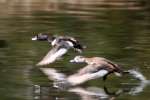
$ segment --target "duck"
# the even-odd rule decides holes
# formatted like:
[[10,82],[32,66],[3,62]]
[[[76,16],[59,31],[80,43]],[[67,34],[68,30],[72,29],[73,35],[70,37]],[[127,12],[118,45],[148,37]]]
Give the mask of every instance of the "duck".
[[80,69],[77,74],[79,75],[83,75],[87,73],[92,73],[90,74],[95,73],[97,73],[103,70],[105,73],[102,75],[103,77],[104,82],[106,80],[108,75],[112,73],[115,73],[115,75],[120,76],[121,76],[126,73],[128,73],[128,72],[123,70],[122,67],[115,63],[105,58],[101,57],[87,57],[81,56],[77,56],[75,57],[73,58],[75,59],[70,60],[70,62],[75,63],[86,63],[87,65],[83,68]]
[[78,52],[81,53],[82,53],[84,48],[86,47],[82,45],[81,44],[77,39],[76,39],[72,37],[68,36],[63,36],[53,35],[49,36],[45,33],[40,33],[35,36],[31,38],[33,39],[31,40],[36,41],[34,40],[39,41],[48,41],[48,42],[52,47],[52,48],[46,55],[37,65],[38,66],[46,65],[54,62],[59,59],[64,55],[66,54],[69,49],[73,49]]
[[[115,73],[119,73],[119,74],[115,74],[120,77],[121,76],[120,74],[125,75],[125,73],[132,76],[134,79],[138,80],[143,84],[150,84],[150,81],[146,79],[146,78],[142,73],[137,70],[133,69],[131,69],[124,71],[126,70],[119,71],[115,71],[112,69],[111,73],[106,67],[106,65],[107,65],[108,68],[108,65],[105,63],[103,66],[105,66],[105,67],[102,67],[102,66],[102,62],[101,65],[98,65],[102,68],[96,68],[96,66],[88,65],[78,70],[72,74],[68,75],[67,75],[64,73],[62,73],[58,70],[54,68],[40,68],[40,69],[48,78],[48,79],[53,81],[53,87],[60,88],[64,87],[66,88],[71,87],[78,86],[90,80],[93,80],[99,78],[103,78],[103,80],[106,79],[106,78],[109,74],[114,72]],[[103,57],[102,59],[104,60]]]
[[60,73],[56,70],[55,69],[51,69],[47,68],[41,69],[43,73],[47,75],[49,78],[50,79],[55,80],[53,81],[59,80],[60,82],[60,80],[71,85],[72,86],[78,85],[90,80],[95,79],[101,77],[102,77],[104,81],[105,81],[108,75],[112,73],[114,73],[118,76],[120,76],[124,73],[126,72],[122,70],[120,66],[115,63],[111,61],[106,59],[107,58],[97,57],[90,57],[90,58],[82,56],[75,56],[74,58],[69,61],[72,63],[86,63],[88,64],[84,67],[76,71],[75,73],[68,76],[67,76],[64,74]]

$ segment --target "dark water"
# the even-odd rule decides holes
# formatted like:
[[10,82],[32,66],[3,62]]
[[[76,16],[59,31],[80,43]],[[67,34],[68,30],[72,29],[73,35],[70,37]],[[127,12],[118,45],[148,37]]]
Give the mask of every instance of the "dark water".
[[[37,42],[31,41],[31,37],[36,34],[40,32],[48,32],[52,34],[69,35],[78,38],[81,42],[87,46],[87,48],[83,54],[83,55],[88,56],[100,56],[108,58],[122,65],[126,69],[134,68],[138,68],[144,75],[148,79],[150,79],[150,60],[150,4],[149,0],[9,0],[0,0],[0,100],[31,100],[35,99],[40,100],[99,100],[97,96],[92,96],[85,94],[68,92],[72,90],[62,90],[56,89],[52,87],[52,81],[49,81],[45,75],[35,65],[48,51],[50,48],[48,43],[44,42]],[[106,93],[110,96],[109,99],[114,100],[114,99],[121,100],[149,100],[150,96],[149,97],[150,91],[149,93],[150,86],[145,86],[142,91],[134,94],[130,92],[138,85],[134,85],[133,81],[127,77],[123,79],[117,78],[111,75],[105,83],[101,79],[97,80],[90,81],[80,86],[80,87],[86,91],[91,87],[93,87],[99,90],[105,90],[109,89],[109,91],[118,93],[114,94]],[[72,58],[77,54],[72,51],[65,55],[63,60],[58,61],[53,64],[47,66],[56,68],[62,72],[69,74],[80,68],[85,65],[81,65],[71,64],[67,61]],[[37,93],[33,89],[34,85],[41,85],[41,94]],[[121,90],[122,92],[116,92]],[[120,84],[125,83],[127,84]]]

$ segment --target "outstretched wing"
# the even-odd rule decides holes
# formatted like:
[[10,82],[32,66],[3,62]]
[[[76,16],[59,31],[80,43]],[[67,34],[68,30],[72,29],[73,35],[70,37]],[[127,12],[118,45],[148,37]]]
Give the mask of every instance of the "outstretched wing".
[[60,57],[65,54],[68,50],[69,49],[58,46],[56,46],[51,49],[53,50],[50,50],[47,54],[37,65],[38,66],[46,65],[52,63],[58,59]]
[[97,69],[95,69],[92,65],[89,65],[85,66],[85,67],[78,70],[77,74],[81,75],[93,72],[93,71],[97,71]]

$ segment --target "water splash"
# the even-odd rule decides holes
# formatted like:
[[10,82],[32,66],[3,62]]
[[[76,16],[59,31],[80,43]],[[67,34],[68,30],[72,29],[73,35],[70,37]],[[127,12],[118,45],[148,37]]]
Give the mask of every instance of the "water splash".
[[128,70],[129,74],[133,76],[134,78],[139,80],[143,83],[149,83],[150,81],[146,79],[146,78],[141,72],[136,69],[130,69],[132,70]]
[[139,82],[136,87],[132,88],[129,93],[131,95],[135,95],[143,91],[146,86],[150,84],[150,80],[147,80],[146,78],[139,70],[135,69],[130,69],[132,70],[128,70],[129,74],[135,78],[135,79],[140,80],[140,84]]

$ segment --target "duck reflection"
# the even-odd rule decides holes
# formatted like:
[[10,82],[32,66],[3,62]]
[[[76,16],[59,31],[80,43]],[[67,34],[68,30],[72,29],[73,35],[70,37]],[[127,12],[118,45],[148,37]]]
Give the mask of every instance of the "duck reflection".
[[[80,69],[75,73],[71,75],[67,75],[69,76],[65,75],[67,74],[61,73],[57,70],[53,68],[40,68],[43,73],[47,76],[48,76],[48,79],[54,81],[54,86],[57,87],[61,87],[76,86],[84,83],[90,80],[92,80],[105,77],[109,72],[108,70],[102,69],[98,69],[95,67],[94,66],[94,71],[93,73],[93,68],[90,64],[90,67],[89,65]],[[144,83],[150,82],[146,79],[146,78],[142,73],[135,69],[129,69],[131,70],[127,70],[128,74],[129,75],[133,77],[133,78],[138,80]],[[80,74],[80,72],[81,72],[84,71],[84,73]],[[101,65],[97,66],[99,67],[100,66],[101,68]]]
[[[42,86],[34,85],[34,97],[35,99],[46,100],[52,99],[53,100],[65,100],[67,99],[72,100],[72,99],[74,100],[74,98],[70,97],[66,94],[69,93],[71,93],[79,96],[72,96],[75,97],[80,97],[80,99],[78,100],[107,100],[105,99],[111,100],[115,100],[118,96],[127,94],[130,95],[136,95],[140,93],[144,90],[146,86],[150,84],[150,81],[145,78],[143,74],[136,70],[128,70],[130,74],[131,75],[136,79],[140,81],[137,83],[118,83],[121,84],[119,88],[118,86],[116,91],[112,91],[105,83],[104,86],[100,87],[95,87],[97,86],[91,87],[84,87],[77,85],[73,85],[69,84],[68,80],[68,76],[69,77],[73,75],[67,76],[64,74],[59,72],[55,69],[51,68],[41,68],[41,69],[44,73],[44,74],[48,75],[48,78],[53,81],[53,86]],[[44,94],[46,93],[47,95]],[[74,81],[76,81],[75,79]]]
[[[47,96],[44,94],[46,90],[47,91],[48,93],[52,93],[52,89],[56,91],[54,92],[60,92],[55,94],[62,94],[65,92],[73,93],[77,95],[80,99],[78,100],[113,100],[117,99],[120,95],[126,95],[126,94],[130,95],[134,95],[138,94],[142,92],[146,86],[150,84],[149,82],[145,82],[141,81],[141,82],[135,84],[131,83],[121,83],[121,86],[116,89],[118,90],[113,91],[106,85],[105,85],[101,87],[78,87],[62,88],[53,88],[49,86],[50,87],[46,86],[42,86],[40,87],[42,91],[39,92],[42,94],[38,95],[40,99],[41,100],[48,100],[52,99],[59,100],[64,100],[69,99],[69,100],[71,99],[67,97],[67,98],[63,95],[63,97],[62,97],[58,95],[54,95],[57,97],[52,96],[52,95]],[[37,97],[33,97],[36,98],[37,100]],[[49,90],[48,92],[47,90],[49,89]]]
[[144,89],[149,83],[150,82],[144,83],[146,82],[139,82],[141,83],[132,84],[130,83],[122,84],[121,87],[117,88],[119,89],[115,91],[111,91],[107,86],[101,87],[103,88],[97,87],[90,87],[86,88],[78,87],[67,90],[70,92],[73,92],[77,94],[81,97],[81,100],[102,100],[100,99],[105,100],[103,99],[107,100],[106,99],[110,100],[114,100],[121,95],[129,94],[130,95],[136,95],[142,92]]

